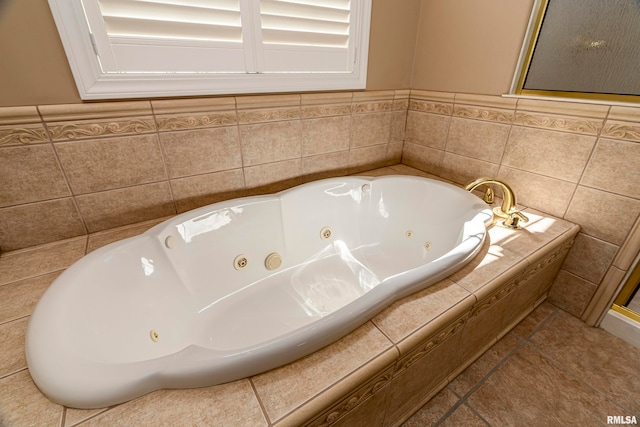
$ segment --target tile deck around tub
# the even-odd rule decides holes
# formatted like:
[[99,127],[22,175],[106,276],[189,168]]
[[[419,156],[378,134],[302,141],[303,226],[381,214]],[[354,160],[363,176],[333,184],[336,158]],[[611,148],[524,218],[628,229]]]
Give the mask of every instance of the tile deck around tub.
[[[334,413],[322,413],[331,407],[335,414],[358,403],[354,416],[365,425],[382,425],[385,400],[393,391],[390,381],[397,358],[410,356],[412,346],[451,322],[475,304],[479,295],[489,294],[497,277],[515,265],[530,266],[536,261],[534,252],[542,246],[551,245],[565,234],[575,232],[574,224],[526,210],[532,221],[521,231],[507,231],[493,227],[483,251],[485,258],[473,260],[469,267],[426,289],[396,302],[352,333],[315,353],[284,366],[253,377],[217,386],[186,390],[160,390],[112,408],[89,410],[65,408],[50,401],[39,392],[30,379],[24,356],[24,334],[34,304],[54,278],[81,256],[109,242],[138,234],[162,220],[155,220],[5,254],[0,255],[0,418],[1,426],[44,425],[60,426],[89,425],[208,425],[251,426],[321,424],[334,418]],[[532,386],[532,402],[526,416],[518,411],[504,415],[499,396],[509,396],[507,386],[519,384],[518,378],[549,387],[566,387],[564,394],[578,393],[581,402],[599,401],[601,406],[582,407],[592,419],[607,411],[615,411],[609,415],[637,415],[637,399],[625,399],[625,395],[638,397],[640,384],[632,378],[607,381],[607,375],[620,375],[638,371],[640,357],[614,360],[621,365],[611,370],[580,363],[580,341],[554,338],[555,329],[566,335],[577,329],[588,338],[589,352],[603,343],[608,352],[625,347],[605,332],[593,329],[552,306],[544,303],[407,421],[405,425],[456,424],[468,420],[486,425],[522,424],[544,407],[545,391]],[[363,173],[369,175],[404,174],[431,176],[404,165],[397,165]],[[552,411],[544,415],[552,422],[566,413]],[[534,379],[538,372],[548,376],[543,379]],[[588,362],[595,365],[598,358],[589,358]]]

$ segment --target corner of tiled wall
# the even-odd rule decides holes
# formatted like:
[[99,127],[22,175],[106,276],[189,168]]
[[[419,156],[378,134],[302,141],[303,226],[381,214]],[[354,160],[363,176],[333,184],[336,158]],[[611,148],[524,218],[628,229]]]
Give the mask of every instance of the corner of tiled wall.
[[314,179],[347,174],[401,162],[409,90],[226,97],[14,107],[0,107],[0,251],[9,251],[172,215],[224,199],[278,191]]
[[556,279],[549,299],[575,316],[581,316],[598,286],[621,269],[628,269],[631,263],[613,260],[640,217],[640,121],[640,108],[567,102],[520,99],[490,96],[420,91],[411,90],[403,158],[404,163],[462,184],[481,176],[495,176],[509,183],[517,193],[519,203],[579,224],[582,228],[567,259]]

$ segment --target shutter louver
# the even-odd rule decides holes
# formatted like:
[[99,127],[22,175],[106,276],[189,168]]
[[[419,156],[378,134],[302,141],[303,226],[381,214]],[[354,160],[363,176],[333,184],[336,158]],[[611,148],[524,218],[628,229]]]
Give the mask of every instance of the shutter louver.
[[119,71],[148,72],[245,72],[241,18],[239,0],[208,1],[204,0],[98,0],[109,50],[113,55],[112,64]]
[[333,0],[329,1],[311,0],[260,0],[261,33],[264,52],[264,72],[291,72],[302,71],[311,72],[316,71],[347,72],[351,71],[350,56],[351,24],[351,0]]

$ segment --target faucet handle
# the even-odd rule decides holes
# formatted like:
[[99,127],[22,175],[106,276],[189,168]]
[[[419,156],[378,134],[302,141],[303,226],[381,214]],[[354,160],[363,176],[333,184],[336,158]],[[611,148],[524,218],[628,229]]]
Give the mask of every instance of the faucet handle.
[[528,222],[529,218],[519,211],[514,211],[509,213],[503,222],[504,225],[509,228],[516,229],[520,229],[519,223],[520,221],[524,222]]

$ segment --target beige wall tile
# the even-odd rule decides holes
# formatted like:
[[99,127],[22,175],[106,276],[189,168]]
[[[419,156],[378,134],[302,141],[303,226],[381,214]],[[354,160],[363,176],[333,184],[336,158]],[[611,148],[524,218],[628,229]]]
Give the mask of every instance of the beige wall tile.
[[57,427],[61,424],[63,413],[63,407],[54,403],[45,397],[36,387],[32,381],[27,370],[25,370],[16,374],[0,379],[0,419],[6,426],[18,426],[23,425],[28,426]]
[[349,171],[349,156],[348,151],[340,151],[309,157],[302,157],[302,167],[303,181],[307,182],[325,178],[348,175]]
[[502,166],[498,174],[498,177],[509,184],[513,189],[517,197],[518,203],[541,210],[557,217],[563,217],[568,207],[577,185],[573,183],[508,167]]
[[176,208],[178,213],[186,212],[192,209],[214,203],[219,201],[237,198],[245,195],[244,177],[242,169],[234,169],[232,170],[224,171],[171,180],[172,193],[176,204]]
[[0,286],[0,300],[4,302],[0,308],[0,323],[17,319],[31,314],[37,302],[47,288],[58,276],[61,272],[55,272]]
[[87,225],[89,232],[93,232],[161,217],[176,214],[168,182],[160,182],[132,187],[82,195],[76,198],[80,212]]
[[598,139],[595,149],[582,177],[581,184],[610,192],[640,199],[640,147],[638,143],[605,139]]
[[3,219],[0,223],[0,250],[9,251],[61,240],[86,234],[86,230],[78,211],[71,198],[65,198],[48,201],[22,205],[0,209],[0,215]]
[[106,245],[123,239],[139,235],[161,222],[170,218],[169,216],[131,225],[114,228],[100,232],[93,233],[88,236],[87,247],[86,251],[87,253]]
[[600,283],[617,252],[619,247],[599,239],[594,238],[583,233],[579,233],[576,238],[572,247],[563,266],[566,271],[594,283]]
[[498,172],[498,165],[493,163],[447,152],[445,152],[443,159],[441,175],[447,179],[460,184],[467,184],[477,178],[485,176],[492,177],[497,176]]
[[302,151],[302,128],[301,121],[297,120],[269,123],[263,123],[251,125],[240,125],[240,136],[243,166],[251,166],[301,157]]
[[573,182],[577,182],[581,175],[596,140],[595,137],[552,131],[514,126],[506,146],[502,164],[508,166],[548,176]]
[[391,113],[370,113],[368,114],[357,114],[352,116],[351,129],[351,148],[358,148],[375,145],[386,144],[389,142],[391,126]]
[[387,155],[387,145],[377,145],[353,149],[349,150],[349,172],[352,174],[384,166],[386,165]]
[[237,127],[221,127],[219,128],[205,129],[177,132],[160,133],[160,139],[168,172],[170,178],[174,178],[236,168],[242,165]]
[[443,150],[435,149],[421,145],[412,143],[407,140],[404,145],[403,148],[402,162],[407,165],[431,174],[438,175],[442,172],[442,164],[445,152]]
[[386,160],[390,166],[399,164],[402,160],[402,154],[404,143],[403,141],[393,142],[393,141],[389,143],[387,149],[387,153]]
[[0,207],[10,206],[25,203],[57,198],[70,195],[69,189],[56,159],[55,154],[50,144],[42,145],[18,147],[8,147],[0,148],[0,197]]
[[245,186],[246,186],[248,195],[265,194],[272,193],[293,187],[302,183],[302,163],[301,159],[294,159],[277,162],[258,165],[244,168]]
[[406,135],[406,141],[415,144],[441,149],[445,148],[451,117],[413,111],[409,111],[407,116]]
[[585,234],[592,236],[617,245],[621,245],[631,229],[640,211],[640,201],[587,187],[579,186],[578,187],[565,216],[567,220],[579,224]]
[[549,301],[558,307],[577,317],[581,315],[589,302],[597,287],[597,285],[565,271],[561,269],[555,279],[549,295]]
[[329,117],[309,119],[302,120],[302,156],[313,156],[325,153],[346,150],[349,148],[351,125],[351,118],[348,116],[338,116],[334,117]]
[[74,194],[82,194],[159,181],[167,178],[158,141],[156,134],[143,136],[119,137],[56,144],[55,148],[69,183]]
[[391,119],[390,142],[397,141],[402,142],[405,138],[405,133],[407,118],[407,112],[406,108],[400,111],[395,111],[390,113]]
[[418,427],[433,426],[461,399],[447,388],[444,388],[424,405],[407,420],[402,425],[402,427]]
[[502,157],[510,130],[510,126],[502,124],[454,117],[451,121],[446,146],[446,151],[480,160],[499,164]]
[[[16,372],[27,367],[24,347],[27,325],[30,318],[25,318],[10,322],[4,323],[0,323],[0,378]],[[4,419],[0,408],[0,421]]]
[[65,269],[84,255],[87,243],[87,239],[83,236],[23,250],[0,254],[0,285],[18,281]]

